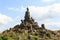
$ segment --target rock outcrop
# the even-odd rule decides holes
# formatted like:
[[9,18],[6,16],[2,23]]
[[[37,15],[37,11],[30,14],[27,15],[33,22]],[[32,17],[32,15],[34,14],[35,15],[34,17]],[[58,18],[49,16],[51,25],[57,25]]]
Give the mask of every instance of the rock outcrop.
[[[14,36],[13,33],[16,34],[15,37],[13,37],[14,40],[17,40],[18,39],[18,40],[60,40],[60,39],[58,39],[60,37],[60,34],[59,37],[57,37],[58,35],[57,35],[57,32],[54,32],[54,31],[48,30],[45,28],[45,25],[43,23],[40,28],[37,22],[35,22],[35,20],[32,17],[30,17],[30,12],[29,12],[29,8],[27,8],[27,11],[25,12],[24,20],[21,20],[21,24],[19,25],[14,26],[14,28],[10,28],[10,30],[7,30],[3,32],[2,34],[4,34],[10,37],[10,38],[12,38],[12,34]],[[16,36],[16,35],[18,35]],[[25,37],[23,38],[23,37]],[[9,35],[8,34],[9,34]],[[15,39],[14,38],[15,38]]]

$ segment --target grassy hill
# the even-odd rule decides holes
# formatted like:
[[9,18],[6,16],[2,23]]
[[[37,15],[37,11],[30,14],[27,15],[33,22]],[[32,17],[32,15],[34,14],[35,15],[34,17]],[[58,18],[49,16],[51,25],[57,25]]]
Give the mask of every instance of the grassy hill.
[[1,34],[0,35],[0,40],[60,40],[60,31],[56,31],[56,32],[48,30],[44,29],[46,30],[34,30],[36,31],[32,30],[34,31],[29,31],[25,29],[17,29],[17,31],[14,31],[12,28],[11,30],[7,30],[5,31]]

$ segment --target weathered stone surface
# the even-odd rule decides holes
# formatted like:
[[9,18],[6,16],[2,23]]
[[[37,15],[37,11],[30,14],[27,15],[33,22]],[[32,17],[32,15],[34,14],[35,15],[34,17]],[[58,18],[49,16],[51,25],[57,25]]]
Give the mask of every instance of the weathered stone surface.
[[[34,20],[31,16],[30,18],[30,13],[28,7],[27,10],[25,14],[24,20],[21,20],[21,24],[19,25],[23,25],[21,27],[23,26],[23,28],[30,29],[30,30],[34,29],[38,29],[39,27],[38,23],[34,21]],[[42,27],[44,29],[45,29],[43,24]]]

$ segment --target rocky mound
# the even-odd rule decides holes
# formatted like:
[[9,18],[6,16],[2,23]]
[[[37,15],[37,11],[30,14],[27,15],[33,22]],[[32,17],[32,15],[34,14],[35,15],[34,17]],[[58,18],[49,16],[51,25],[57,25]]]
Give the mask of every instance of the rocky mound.
[[1,37],[0,35],[0,40],[60,40],[60,33],[58,31],[58,33],[55,31],[48,30],[46,29],[44,24],[41,25],[41,27],[39,27],[38,23],[34,21],[34,20],[31,16],[30,18],[30,13],[28,7],[27,10],[25,14],[24,20],[21,20],[21,24],[19,25],[14,26],[14,28],[10,28],[10,30],[8,30],[4,31],[1,35],[0,33]]

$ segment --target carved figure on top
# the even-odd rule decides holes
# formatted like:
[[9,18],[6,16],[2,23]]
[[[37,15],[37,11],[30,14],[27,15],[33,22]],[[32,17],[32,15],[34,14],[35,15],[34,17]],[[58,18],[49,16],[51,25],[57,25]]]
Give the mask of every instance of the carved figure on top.
[[30,19],[30,15],[29,8],[27,8],[27,10],[25,14],[25,21],[29,21]]

